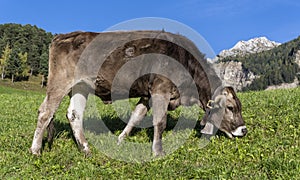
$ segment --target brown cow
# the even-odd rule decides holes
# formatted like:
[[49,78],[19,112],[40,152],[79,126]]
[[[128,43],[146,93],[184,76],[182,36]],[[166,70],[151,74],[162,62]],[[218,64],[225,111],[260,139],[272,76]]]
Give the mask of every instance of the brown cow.
[[153,108],[153,116],[154,136],[152,148],[154,155],[163,155],[162,142],[162,134],[166,124],[166,116],[167,110],[173,110],[180,105],[187,105],[198,104],[206,113],[201,123],[204,127],[201,133],[213,134],[213,128],[215,127],[224,132],[231,138],[235,136],[244,136],[247,132],[241,113],[241,104],[234,91],[231,87],[222,87],[218,77],[192,42],[183,36],[160,31],[128,31],[124,32],[106,32],[102,33],[82,32],[76,32],[58,35],[53,39],[49,53],[49,73],[47,89],[47,95],[40,107],[37,124],[32,144],[30,149],[33,154],[41,154],[43,134],[47,127],[53,126],[52,119],[64,96],[70,95],[70,103],[67,115],[77,143],[87,155],[90,151],[83,132],[83,114],[88,94],[93,93],[99,97],[105,102],[110,102],[115,100],[136,97],[141,97],[126,127],[119,137],[119,143],[128,135],[132,128],[142,120],[149,108]]

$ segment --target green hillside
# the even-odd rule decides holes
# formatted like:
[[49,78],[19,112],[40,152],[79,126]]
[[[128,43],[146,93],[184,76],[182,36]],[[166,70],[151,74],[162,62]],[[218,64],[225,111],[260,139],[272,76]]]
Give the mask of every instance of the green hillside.
[[270,50],[252,54],[248,54],[244,56],[227,57],[219,61],[237,61],[242,62],[244,69],[252,71],[256,75],[261,76],[255,80],[252,84],[243,90],[261,90],[265,88],[270,85],[277,85],[283,83],[289,83],[293,82],[296,77],[298,77],[298,73],[300,72],[299,67],[295,62],[296,53],[300,48],[300,35],[298,38],[283,44]]

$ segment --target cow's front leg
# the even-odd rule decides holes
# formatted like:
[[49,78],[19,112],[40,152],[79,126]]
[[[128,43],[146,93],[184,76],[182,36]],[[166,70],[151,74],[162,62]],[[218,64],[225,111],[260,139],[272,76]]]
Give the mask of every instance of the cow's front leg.
[[53,116],[61,101],[63,97],[63,94],[58,92],[54,92],[53,94],[50,94],[46,96],[43,102],[39,108],[37,125],[36,128],[33,139],[32,144],[30,150],[32,154],[36,155],[40,155],[41,153],[42,143],[43,137],[45,130],[49,124],[52,120]]
[[170,99],[170,95],[165,95],[155,94],[151,96],[152,100],[153,118],[154,132],[154,136],[153,141],[152,150],[155,156],[162,156],[165,154],[162,147],[162,136],[163,132],[166,127],[167,117],[167,109]]
[[75,138],[79,148],[87,155],[91,154],[90,153],[90,150],[88,144],[88,143],[84,135],[83,128],[83,117],[87,99],[88,95],[88,93],[76,92],[72,92],[74,93],[70,95],[70,104],[68,110],[67,117],[69,121]]

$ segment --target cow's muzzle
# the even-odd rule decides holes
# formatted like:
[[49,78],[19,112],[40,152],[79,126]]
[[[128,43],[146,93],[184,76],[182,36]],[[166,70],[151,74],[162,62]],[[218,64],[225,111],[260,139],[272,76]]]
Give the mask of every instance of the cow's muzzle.
[[239,126],[239,127],[235,129],[235,130],[231,132],[232,135],[236,137],[241,137],[246,135],[248,131],[246,127],[247,126]]

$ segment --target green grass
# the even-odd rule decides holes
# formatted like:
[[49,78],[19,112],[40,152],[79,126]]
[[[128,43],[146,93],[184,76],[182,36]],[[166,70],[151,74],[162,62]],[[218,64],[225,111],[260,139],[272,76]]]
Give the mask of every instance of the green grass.
[[[45,94],[41,92],[28,91],[0,86],[0,145],[0,179],[129,179],[187,179],[191,178],[202,179],[300,179],[300,88],[294,89],[242,93],[238,94],[243,105],[243,114],[249,133],[243,138],[238,138],[231,140],[221,135],[214,136],[206,147],[201,148],[201,139],[198,130],[189,131],[185,129],[181,129],[175,132],[172,128],[176,125],[176,120],[184,110],[183,108],[169,114],[168,119],[169,124],[164,134],[165,144],[167,150],[179,143],[174,151],[163,158],[157,159],[150,156],[150,149],[152,134],[152,129],[135,129],[131,136],[125,140],[125,143],[119,146],[115,145],[117,136],[125,125],[118,117],[111,105],[103,105],[101,101],[90,98],[85,118],[91,132],[87,131],[88,139],[92,146],[92,156],[87,158],[78,150],[73,139],[71,130],[65,116],[69,98],[65,98],[55,117],[56,134],[51,151],[46,143],[41,157],[36,157],[30,154],[29,150],[36,124],[38,107],[43,100]],[[93,123],[99,123],[99,116],[103,119],[110,132],[103,130],[93,134]],[[129,109],[123,109],[123,118],[127,119],[130,113]],[[145,144],[136,149],[130,144]],[[131,106],[137,101],[134,99],[130,101]],[[100,151],[98,145],[103,145]],[[140,162],[143,157],[145,162]]]
[[5,80],[0,79],[0,86],[4,86],[9,87],[16,89],[31,91],[40,92],[46,92],[46,88],[44,86],[42,89],[41,84],[42,78],[39,74],[38,76],[30,76],[28,80],[29,81],[17,81],[13,83],[12,82],[11,80],[6,78],[7,79],[3,79]]

